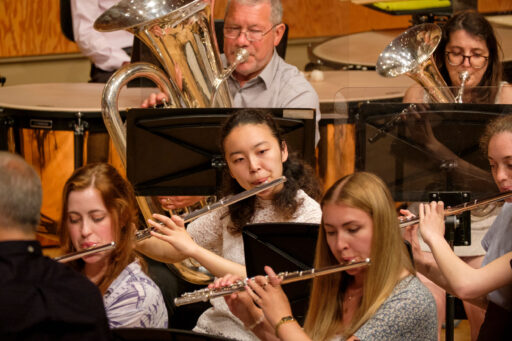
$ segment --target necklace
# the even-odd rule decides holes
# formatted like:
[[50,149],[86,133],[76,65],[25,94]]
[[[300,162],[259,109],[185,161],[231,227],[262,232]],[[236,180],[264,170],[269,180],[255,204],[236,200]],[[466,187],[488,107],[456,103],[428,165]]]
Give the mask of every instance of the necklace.
[[359,289],[354,289],[349,291],[348,289],[346,293],[347,299],[347,301],[351,301],[352,299],[356,297],[360,297],[362,292],[362,288],[357,288]]

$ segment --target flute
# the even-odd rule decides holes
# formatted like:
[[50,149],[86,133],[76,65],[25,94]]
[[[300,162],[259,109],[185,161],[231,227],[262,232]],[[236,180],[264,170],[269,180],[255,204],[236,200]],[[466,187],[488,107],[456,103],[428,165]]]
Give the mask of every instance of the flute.
[[[457,215],[469,210],[472,210],[480,206],[486,205],[495,202],[503,200],[512,196],[512,191],[507,191],[490,197],[476,200],[468,202],[455,206],[451,208],[447,208],[444,213],[445,216]],[[419,223],[419,217],[415,216],[410,217],[398,217],[400,229],[405,227]]]
[[[200,302],[209,300],[218,297],[229,295],[235,292],[244,291],[248,281],[252,279],[246,279],[244,280],[240,280],[229,286],[213,289],[206,288],[183,294],[179,297],[174,299],[175,306],[180,306]],[[281,285],[309,279],[330,274],[339,272],[370,265],[370,259],[367,258],[362,261],[332,266],[316,270],[314,268],[309,270],[290,272],[282,272],[276,275],[277,277],[282,279]],[[268,275],[264,277],[268,279]]]
[[[269,182],[237,194],[222,199],[217,202],[185,215],[183,218],[186,223],[195,219],[211,211],[233,204],[277,185],[286,182],[286,176],[282,176]],[[109,250],[115,248],[116,243],[112,241],[112,242],[95,247],[53,258],[56,261],[63,263],[71,261],[94,253]],[[155,230],[152,226],[143,230],[137,231],[135,235],[136,241],[140,241],[145,239],[151,237],[150,232]]]
[[[228,206],[252,196],[280,184],[286,182],[286,176],[282,176],[265,184],[263,184],[255,187],[249,190],[244,191],[237,194],[226,197],[214,203],[192,212],[183,216],[182,218],[186,224],[187,223],[198,218],[203,215],[211,211],[219,209]],[[155,231],[155,227],[149,227],[142,230],[137,231],[136,236],[136,241],[140,241],[151,237],[151,231]]]
[[75,260],[94,253],[105,251],[112,249],[116,247],[116,244],[113,240],[112,242],[95,247],[94,247],[80,251],[74,252],[61,256],[53,258],[53,260],[58,261],[56,262],[64,263]]

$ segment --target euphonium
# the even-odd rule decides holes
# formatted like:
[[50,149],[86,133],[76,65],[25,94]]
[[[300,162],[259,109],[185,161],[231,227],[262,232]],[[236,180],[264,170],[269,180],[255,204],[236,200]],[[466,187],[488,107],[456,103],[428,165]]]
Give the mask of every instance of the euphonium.
[[[206,0],[122,0],[117,4],[106,11],[95,21],[94,28],[100,31],[112,31],[124,29],[132,33],[148,46],[163,66],[165,73],[154,65],[147,63],[134,63],[121,68],[111,77],[105,86],[102,96],[102,114],[105,125],[122,162],[126,167],[126,131],[118,110],[118,98],[121,88],[134,78],[143,77],[151,79],[170,99],[172,107],[180,108],[209,107],[231,107],[231,100],[225,80],[238,64],[244,61],[248,54],[244,49],[240,51],[234,64],[229,67],[227,71],[223,72],[219,53],[215,42],[210,2]],[[138,197],[137,200],[145,220],[151,217],[152,212],[157,212],[159,208],[150,197]],[[206,279],[200,280],[184,278],[192,282],[203,284]]]
[[440,74],[433,59],[433,54],[442,38],[442,31],[438,25],[428,23],[414,26],[403,33],[392,41],[383,51],[380,55],[376,65],[376,69],[379,74],[385,77],[394,77],[405,74],[412,78],[422,86],[427,91],[434,102],[443,103],[451,103],[455,102],[455,98]]

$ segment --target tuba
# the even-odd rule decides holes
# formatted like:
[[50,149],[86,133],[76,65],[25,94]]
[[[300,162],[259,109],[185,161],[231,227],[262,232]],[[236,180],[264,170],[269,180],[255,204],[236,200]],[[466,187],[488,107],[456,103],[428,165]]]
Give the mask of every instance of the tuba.
[[427,23],[414,26],[403,33],[392,41],[383,51],[379,56],[376,66],[376,70],[381,76],[388,77],[396,77],[404,74],[410,77],[420,84],[428,93],[434,102],[443,103],[451,103],[455,102],[455,98],[442,77],[436,66],[433,56],[434,52],[442,38],[442,31],[440,27],[435,24]]
[[[145,77],[153,81],[170,99],[170,106],[176,108],[217,107],[232,107],[231,100],[225,80],[237,66],[247,58],[248,52],[242,49],[238,51],[235,62],[224,71],[215,41],[210,0],[122,0],[95,20],[94,26],[95,30],[108,32],[123,29],[132,33],[147,45],[163,66],[164,71],[151,64],[142,62],[126,65],[113,74],[105,86],[102,95],[102,114],[105,125],[123,164],[126,168],[126,130],[118,109],[118,99],[120,90],[133,78]],[[195,284],[204,284],[210,280],[209,276],[194,271],[180,263],[175,265],[184,279]],[[151,197],[137,197],[138,206],[147,222],[153,213],[161,210]]]

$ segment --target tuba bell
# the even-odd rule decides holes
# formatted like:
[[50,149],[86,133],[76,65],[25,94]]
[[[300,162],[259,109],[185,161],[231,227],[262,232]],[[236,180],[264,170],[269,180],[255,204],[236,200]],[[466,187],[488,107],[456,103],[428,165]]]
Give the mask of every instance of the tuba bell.
[[442,38],[442,30],[438,25],[429,23],[417,25],[412,27],[393,40],[383,51],[379,56],[376,66],[376,70],[381,76],[388,77],[396,77],[404,74],[410,77],[420,84],[428,93],[434,102],[443,103],[451,103],[455,102],[455,98],[442,77],[436,66],[433,56],[434,52]]
[[[163,66],[164,71],[149,63],[140,62],[127,65],[116,71],[105,85],[102,96],[102,114],[105,125],[123,164],[126,169],[126,130],[118,109],[118,99],[120,90],[132,79],[142,77],[152,80],[170,99],[170,107],[181,108],[214,107],[232,107],[231,100],[225,80],[235,68],[247,58],[248,54],[244,49],[238,51],[235,62],[224,71],[215,41],[210,0],[122,0],[95,20],[94,26],[95,30],[108,32],[123,29],[132,33],[147,45]],[[210,280],[209,276],[198,274],[181,264],[175,264],[179,272],[185,280],[198,284],[204,284]],[[161,210],[151,197],[136,197],[139,207],[146,221],[150,218],[153,212]]]

